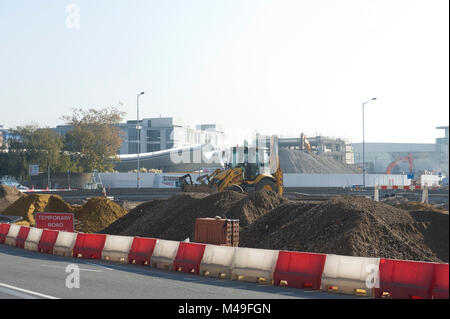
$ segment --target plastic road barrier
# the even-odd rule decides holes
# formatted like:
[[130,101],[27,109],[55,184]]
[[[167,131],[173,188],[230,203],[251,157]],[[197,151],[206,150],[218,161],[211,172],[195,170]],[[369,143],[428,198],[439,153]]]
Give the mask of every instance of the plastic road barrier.
[[58,235],[58,231],[44,229],[42,233],[42,235],[38,245],[38,251],[44,253],[53,254],[53,248],[57,239]]
[[426,299],[431,298],[431,290],[433,283],[433,278],[436,263],[419,262],[387,259],[381,259],[379,272],[380,274],[380,288],[376,288],[376,298],[382,298],[405,299]]
[[321,279],[326,259],[326,254],[303,253],[299,252],[280,251],[274,273],[274,284],[278,286],[283,284],[290,287],[301,288],[308,288],[317,290],[321,290]]
[[41,236],[43,232],[43,229],[40,229],[32,227],[29,232],[27,238],[25,242],[24,248],[28,250],[34,251],[38,251],[38,245],[40,241]]
[[101,259],[127,263],[128,261],[128,255],[132,245],[134,237],[125,236],[121,236],[107,235],[106,240],[102,252]]
[[231,274],[232,264],[234,255],[237,248],[236,247],[222,246],[211,245],[207,245],[204,251],[203,257],[199,269],[200,275],[208,276],[212,276],[222,278],[231,279]]
[[231,274],[231,280],[241,280],[251,282],[257,282],[261,283],[272,284],[273,278],[273,273],[277,260],[279,251],[277,250],[256,249],[248,248],[236,248],[233,260]]
[[9,231],[10,225],[11,224],[8,224],[0,223],[0,244],[4,244],[5,242],[6,237]]
[[[355,257],[335,255],[327,255],[321,282],[321,287],[322,291],[334,292],[346,294],[354,294],[368,296],[373,296],[376,283],[376,277],[379,265],[380,258],[375,258]],[[370,282],[368,287],[366,281]]]
[[73,251],[73,249],[75,245],[77,237],[77,233],[71,232],[67,232],[59,231],[58,234],[56,241],[53,247],[53,254],[61,256],[70,257],[72,257]]
[[15,246],[17,237],[21,228],[21,225],[11,224],[7,235],[5,239],[5,244],[12,246]]
[[102,255],[102,251],[106,240],[107,235],[103,234],[93,234],[79,233],[76,240],[75,245],[73,249],[73,257],[77,258],[94,259],[101,259]]
[[26,239],[30,230],[30,227],[25,226],[21,226],[21,227],[17,236],[15,246],[19,248],[24,248],[25,242]]
[[449,299],[449,264],[436,264],[435,267],[434,280],[431,294],[431,298],[436,299]]
[[177,271],[182,271],[182,272],[199,274],[199,269],[206,245],[204,244],[192,243],[180,242],[178,249],[177,254],[174,261],[174,270]]
[[155,245],[158,240],[157,239],[147,238],[135,237],[132,244],[130,251],[128,255],[128,263],[135,264],[146,265],[150,265],[150,259],[153,253]]
[[153,254],[150,260],[151,262],[151,266],[157,268],[171,270],[173,269],[173,262],[175,258],[177,253],[178,247],[180,243],[176,241],[162,240],[158,240],[156,244],[154,249]]

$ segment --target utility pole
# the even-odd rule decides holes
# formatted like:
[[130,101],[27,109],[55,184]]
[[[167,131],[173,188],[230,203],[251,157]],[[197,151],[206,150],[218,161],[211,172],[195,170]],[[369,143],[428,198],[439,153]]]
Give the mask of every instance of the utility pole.
[[366,185],[365,178],[366,171],[365,166],[365,135],[364,118],[364,105],[373,100],[376,100],[376,98],[373,98],[363,103],[362,104],[363,125],[363,187],[367,186]]
[[140,188],[140,152],[141,140],[141,136],[140,131],[141,133],[141,127],[139,121],[139,97],[145,93],[143,92],[141,92],[141,93],[137,95],[137,122],[136,126],[137,138],[138,147],[137,145],[137,188]]

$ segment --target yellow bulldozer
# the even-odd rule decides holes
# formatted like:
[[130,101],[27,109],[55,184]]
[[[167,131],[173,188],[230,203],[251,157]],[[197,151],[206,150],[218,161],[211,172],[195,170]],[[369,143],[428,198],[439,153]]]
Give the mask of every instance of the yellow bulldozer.
[[231,147],[230,157],[223,169],[217,169],[210,174],[200,176],[196,179],[197,183],[194,183],[191,174],[183,175],[179,180],[182,191],[187,192],[199,192],[210,193],[221,192],[227,190],[231,190],[243,192],[250,192],[265,189],[274,191],[281,195],[283,194],[283,173],[279,165],[278,148],[277,136],[272,136],[270,140],[270,145],[268,149],[265,145],[256,147],[241,146]]

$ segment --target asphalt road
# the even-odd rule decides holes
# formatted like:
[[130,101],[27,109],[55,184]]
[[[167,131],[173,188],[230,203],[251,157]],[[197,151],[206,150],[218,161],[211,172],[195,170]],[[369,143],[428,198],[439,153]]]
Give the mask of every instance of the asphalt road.
[[[90,260],[76,259],[44,254],[0,244],[0,299],[40,299],[45,298],[80,299],[124,299],[128,298],[139,299],[143,298],[180,299],[273,299],[281,298],[286,299],[296,298],[307,299],[323,299],[364,298],[350,295],[343,295],[281,287],[217,279],[156,269],[144,266],[121,264],[97,260]],[[79,269],[79,288],[67,288],[66,281],[72,283],[77,282],[72,280],[73,271],[66,272],[67,265],[77,265]]]

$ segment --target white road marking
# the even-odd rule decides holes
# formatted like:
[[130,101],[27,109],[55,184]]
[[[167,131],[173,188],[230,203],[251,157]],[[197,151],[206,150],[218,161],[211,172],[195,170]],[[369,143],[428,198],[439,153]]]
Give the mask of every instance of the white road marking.
[[[54,265],[50,265],[42,264],[40,266],[44,267],[53,268],[62,269],[66,269],[66,267],[62,267]],[[97,272],[104,272],[101,270],[89,269],[79,268],[80,271],[84,271]]]
[[0,287],[0,293],[6,294],[12,296],[13,296],[24,299],[37,299],[37,297],[31,296],[14,290]]
[[103,268],[109,270],[114,270],[114,269],[106,267],[102,265],[88,262],[84,261],[86,262],[83,262],[83,263],[94,266]]
[[33,295],[44,298],[49,299],[59,299],[59,298],[47,295],[32,291],[24,289],[10,285],[0,283],[0,287],[4,287],[5,288],[10,289],[28,294]]

